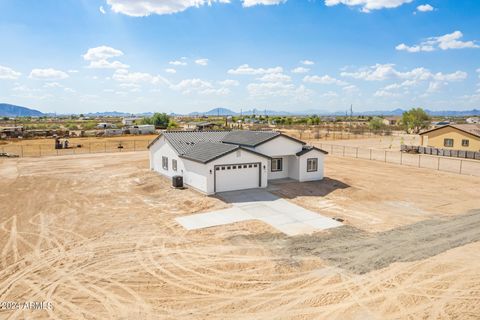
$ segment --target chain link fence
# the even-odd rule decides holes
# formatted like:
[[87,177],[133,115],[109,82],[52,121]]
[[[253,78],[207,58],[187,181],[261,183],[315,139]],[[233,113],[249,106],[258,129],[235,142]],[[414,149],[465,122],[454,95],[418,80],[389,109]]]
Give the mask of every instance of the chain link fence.
[[421,154],[411,154],[398,151],[361,148],[357,147],[318,143],[313,143],[318,147],[329,152],[330,155],[378,161],[421,168],[425,168],[454,173],[467,175],[480,176],[480,161],[476,160],[472,160],[451,158]]
[[126,152],[133,151],[146,151],[151,140],[114,140],[93,142],[82,142],[78,144],[72,144],[68,149],[57,149],[56,150],[52,139],[52,144],[34,144],[30,145],[26,144],[18,144],[0,145],[0,153],[6,153],[23,157],[57,156],[66,155],[97,153]]

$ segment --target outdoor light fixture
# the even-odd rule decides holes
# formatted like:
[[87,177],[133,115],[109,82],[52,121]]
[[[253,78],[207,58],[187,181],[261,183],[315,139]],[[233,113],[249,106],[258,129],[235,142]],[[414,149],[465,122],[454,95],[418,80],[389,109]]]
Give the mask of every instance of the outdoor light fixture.
[[212,174],[212,170],[210,168],[210,174]]

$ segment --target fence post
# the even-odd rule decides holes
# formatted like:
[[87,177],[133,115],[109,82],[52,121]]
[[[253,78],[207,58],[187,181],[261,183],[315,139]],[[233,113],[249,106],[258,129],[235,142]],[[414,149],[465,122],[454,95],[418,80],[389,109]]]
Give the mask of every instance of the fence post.
[[372,149],[370,149],[370,160],[372,160]]
[[387,152],[385,149],[384,154],[384,161],[386,164],[387,160]]
[[345,146],[343,146],[343,157],[345,157]]
[[39,156],[41,156],[41,146],[39,143]]
[[437,157],[437,161],[438,159],[437,164],[437,170],[440,170],[440,157]]
[[459,173],[462,174],[463,160],[460,160],[460,166]]
[[104,143],[104,152],[106,152],[106,140]]
[[356,158],[358,158],[358,146],[356,149]]
[[136,151],[136,140],[132,141],[134,142],[134,151]]
[[403,152],[400,152],[400,163],[402,166],[403,162]]
[[24,156],[23,145],[21,145],[21,157],[23,157]]
[[418,167],[420,168],[421,166],[421,156],[419,153]]

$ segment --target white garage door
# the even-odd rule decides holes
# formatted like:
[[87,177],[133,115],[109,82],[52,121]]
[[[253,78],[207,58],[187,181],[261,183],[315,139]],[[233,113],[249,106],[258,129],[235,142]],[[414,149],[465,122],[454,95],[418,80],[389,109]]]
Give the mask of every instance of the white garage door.
[[221,192],[238,190],[256,188],[260,187],[260,175],[261,163],[242,163],[244,164],[226,165],[219,165],[215,166],[215,192]]

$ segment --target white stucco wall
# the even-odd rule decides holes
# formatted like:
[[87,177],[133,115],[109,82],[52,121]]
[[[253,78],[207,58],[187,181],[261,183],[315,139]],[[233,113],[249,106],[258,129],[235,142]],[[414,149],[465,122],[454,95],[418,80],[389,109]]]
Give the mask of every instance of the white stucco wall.
[[279,156],[290,155],[294,155],[298,152],[302,150],[302,144],[290,139],[283,136],[279,136],[254,148],[254,150],[258,152],[272,157]]
[[290,170],[291,166],[294,165],[295,160],[294,155],[298,152],[302,150],[303,145],[300,143],[290,139],[283,136],[279,136],[254,148],[254,150],[258,152],[269,156],[275,158],[283,158],[283,164],[282,171],[271,172],[271,163],[272,162],[268,161],[268,178],[269,180],[291,177]]
[[299,180],[299,164],[298,157],[294,155],[288,157],[288,177],[297,180]]
[[[299,182],[319,180],[323,179],[324,175],[324,157],[325,157],[324,153],[314,150],[309,152],[299,157],[298,156],[299,174]],[[307,172],[307,158],[318,158],[318,170],[313,172]]]
[[286,178],[289,176],[289,157],[287,156],[274,156],[274,158],[282,158],[283,162],[282,171],[276,171],[272,172],[271,169],[271,162],[269,159],[268,164],[268,179],[271,180],[277,179]]
[[[201,163],[178,157],[177,153],[167,141],[162,136],[157,142],[150,147],[150,168],[155,171],[169,178],[175,175],[179,175],[183,176],[184,184],[192,187],[197,190],[207,194],[214,194],[214,165],[248,163],[261,162],[261,172],[262,188],[267,187],[268,182],[267,167],[269,163],[268,159],[250,152],[243,150],[236,151],[206,164]],[[168,157],[168,170],[163,169],[162,164],[162,156]],[[172,159],[177,160],[177,171],[173,171],[172,164]]]
[[[172,177],[175,175],[183,175],[181,170],[184,170],[183,163],[182,159],[178,157],[176,152],[171,145],[167,142],[163,136],[151,146],[149,150],[150,152],[150,169],[160,173],[168,177]],[[163,169],[162,164],[162,156],[168,157],[168,170]],[[173,171],[172,160],[173,159],[177,160],[177,171]]]

